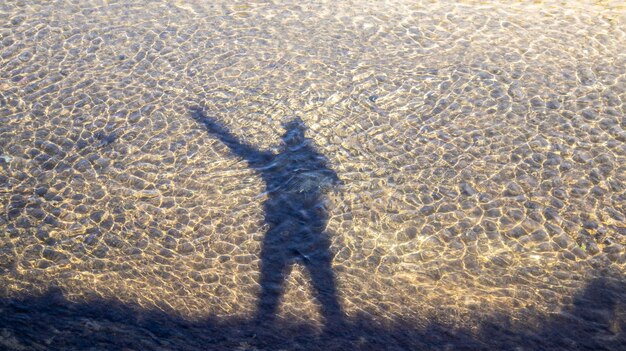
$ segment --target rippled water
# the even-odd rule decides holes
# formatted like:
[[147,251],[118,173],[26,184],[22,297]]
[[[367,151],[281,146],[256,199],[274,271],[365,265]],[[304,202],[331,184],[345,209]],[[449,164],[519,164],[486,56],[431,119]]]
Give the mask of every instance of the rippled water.
[[[505,332],[525,323],[565,313],[592,282],[601,279],[623,288],[626,254],[626,7],[619,1],[491,2],[365,1],[312,3],[204,1],[120,1],[9,1],[0,5],[0,296],[15,299],[59,289],[67,300],[80,304],[95,298],[156,310],[191,321],[215,318],[222,321],[251,320],[262,307],[259,297],[276,295],[271,315],[294,324],[323,328],[333,302],[346,321],[365,318],[382,324],[409,320],[417,328],[434,322],[469,332],[498,315],[508,320]],[[281,155],[289,122],[298,115],[312,155],[326,159],[324,167],[338,182],[294,166],[298,161],[285,155],[283,170],[268,172],[193,117],[197,108],[235,139],[262,153]],[[270,267],[273,253],[262,253],[274,229],[284,223],[285,207],[294,208],[285,215],[315,238],[309,246],[286,250],[280,275],[262,282],[262,267]],[[593,312],[607,317],[607,326],[588,337],[604,345],[624,339],[625,291],[615,288],[618,303],[599,307]],[[3,343],[16,331],[3,328]],[[330,272],[321,268],[326,259],[332,259]],[[273,191],[283,180],[289,190]]]

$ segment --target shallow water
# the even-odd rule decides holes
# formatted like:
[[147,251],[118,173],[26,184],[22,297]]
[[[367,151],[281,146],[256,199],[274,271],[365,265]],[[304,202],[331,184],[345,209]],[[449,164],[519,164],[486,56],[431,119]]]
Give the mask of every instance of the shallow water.
[[[11,1],[0,5],[0,183],[0,296],[17,299],[59,288],[65,298],[78,304],[97,298],[159,311],[193,322],[209,318],[227,322],[253,319],[259,304],[264,241],[272,226],[267,205],[275,198],[262,171],[192,117],[198,107],[241,142],[265,152],[280,153],[286,122],[299,115],[311,145],[341,181],[314,200],[326,229],[311,232],[328,240],[306,252],[293,252],[276,312],[276,319],[321,330],[326,323],[320,313],[320,293],[305,260],[315,254],[332,256],[332,273],[323,274],[322,283],[336,290],[336,300],[346,321],[364,317],[382,324],[409,320],[416,329],[433,322],[470,332],[495,316],[505,316],[511,327],[564,313],[591,282],[602,278],[623,287],[626,251],[626,7],[618,1],[518,2],[443,1],[329,2],[301,5],[288,2],[120,1],[41,2]],[[622,339],[626,292],[616,289],[618,305],[595,312],[611,316],[601,334],[588,335],[600,344]],[[328,185],[316,175],[298,178],[296,192],[308,192]],[[290,205],[303,199],[287,196]]]

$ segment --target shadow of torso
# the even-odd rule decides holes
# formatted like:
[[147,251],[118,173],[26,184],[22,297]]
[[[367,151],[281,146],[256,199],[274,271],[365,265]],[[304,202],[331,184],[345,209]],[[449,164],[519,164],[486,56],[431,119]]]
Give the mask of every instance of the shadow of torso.
[[297,237],[309,232],[319,232],[324,230],[328,221],[326,192],[333,186],[338,183],[339,179],[335,173],[327,167],[325,158],[321,155],[310,145],[305,145],[293,150],[287,150],[271,158],[271,162],[259,170],[266,185],[267,198],[264,204],[265,220],[269,227],[292,226],[289,231],[291,237]]

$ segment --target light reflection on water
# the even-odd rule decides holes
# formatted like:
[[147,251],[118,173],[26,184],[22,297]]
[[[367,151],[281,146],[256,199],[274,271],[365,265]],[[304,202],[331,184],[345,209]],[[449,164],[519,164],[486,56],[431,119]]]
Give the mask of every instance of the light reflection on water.
[[[473,325],[486,316],[530,311],[537,315],[562,310],[595,277],[607,274],[623,282],[625,255],[626,74],[624,5],[617,2],[452,3],[406,2],[297,5],[286,3],[140,3],[121,1],[105,5],[94,2],[36,4],[14,1],[0,6],[0,64],[0,290],[5,298],[59,287],[68,299],[79,301],[91,295],[161,310],[195,320],[209,316],[223,319],[248,318],[255,313],[260,290],[261,248],[268,225],[264,219],[265,184],[258,172],[190,118],[190,107],[201,106],[240,139],[263,150],[278,150],[284,122],[299,115],[308,127],[307,134],[343,182],[341,191],[328,194],[328,228],[339,302],[347,317],[364,314],[374,319],[441,320],[456,325]],[[282,319],[322,326],[311,278],[303,265],[295,265],[287,277],[278,315]]]

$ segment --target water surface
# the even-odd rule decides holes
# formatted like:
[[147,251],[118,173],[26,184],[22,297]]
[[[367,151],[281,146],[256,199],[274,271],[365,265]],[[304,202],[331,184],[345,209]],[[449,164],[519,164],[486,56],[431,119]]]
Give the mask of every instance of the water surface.
[[[107,301],[190,321],[250,321],[259,313],[259,297],[277,292],[269,315],[294,327],[322,331],[329,311],[319,301],[336,301],[344,322],[371,321],[382,334],[390,324],[405,320],[422,338],[436,324],[435,338],[461,346],[473,337],[483,346],[491,344],[478,331],[496,320],[501,338],[520,345],[534,335],[541,341],[541,321],[564,317],[586,331],[559,339],[555,348],[613,348],[624,343],[624,276],[626,257],[626,7],[619,1],[452,2],[448,1],[326,2],[136,1],[8,1],[0,5],[0,293],[4,299],[36,298],[53,288],[69,302]],[[340,179],[331,191],[319,191],[328,184],[324,177],[301,175],[287,197],[286,203],[304,202],[308,192],[323,209],[319,218],[303,220],[325,238],[309,250],[288,251],[288,267],[274,283],[263,284],[264,243],[276,225],[268,206],[278,201],[266,172],[247,155],[239,154],[192,117],[198,107],[237,140],[265,153],[280,154],[289,121],[299,116],[313,154],[325,158],[324,168]],[[14,348],[31,346],[26,329],[5,324],[0,344],[15,340]],[[306,260],[316,253],[329,268],[316,279]],[[324,284],[336,290],[334,299],[322,299]],[[611,296],[597,304],[598,289]],[[268,293],[262,286],[281,285]]]

